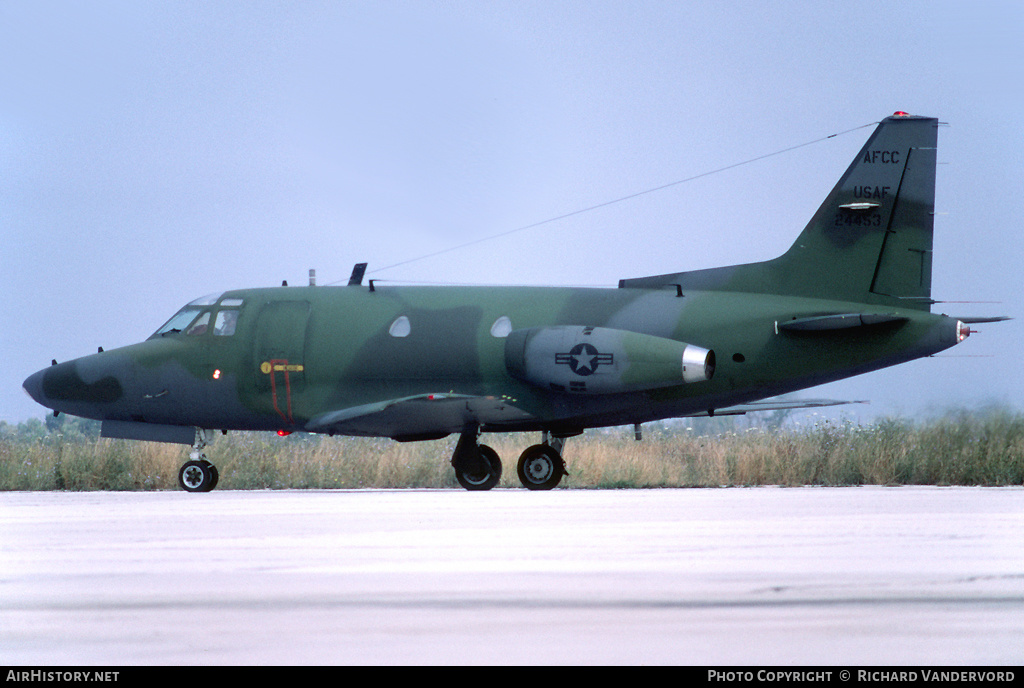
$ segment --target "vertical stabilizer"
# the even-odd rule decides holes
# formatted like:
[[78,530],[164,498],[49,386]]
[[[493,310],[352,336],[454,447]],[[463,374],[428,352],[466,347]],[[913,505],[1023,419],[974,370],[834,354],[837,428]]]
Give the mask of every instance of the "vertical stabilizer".
[[937,119],[897,113],[879,123],[876,129],[791,247],[779,258],[763,262],[620,281],[620,286],[646,288],[675,285],[682,289],[726,290],[801,296],[925,309],[930,307],[937,126]]
[[771,263],[782,292],[854,301],[898,301],[901,306],[928,308],[931,290],[931,261],[934,209],[937,119],[907,116],[900,113],[882,121],[788,252]]

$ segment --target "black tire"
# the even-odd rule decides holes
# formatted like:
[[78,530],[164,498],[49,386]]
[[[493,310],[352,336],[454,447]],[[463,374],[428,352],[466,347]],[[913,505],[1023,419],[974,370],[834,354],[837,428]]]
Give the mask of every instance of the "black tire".
[[483,491],[492,489],[500,480],[502,473],[502,466],[499,456],[493,449],[486,445],[478,445],[481,455],[488,468],[485,472],[478,472],[460,471],[457,467],[455,471],[457,480],[462,487],[470,491]]
[[219,472],[216,466],[208,461],[206,463],[211,471],[212,477],[211,483],[207,491],[211,491],[216,488],[219,482]]
[[517,472],[520,480],[524,487],[531,490],[550,490],[557,486],[565,474],[565,467],[561,455],[549,445],[539,444],[527,448],[520,457],[517,467]]
[[210,462],[203,460],[190,460],[183,465],[179,471],[179,485],[187,492],[208,492],[214,488],[218,481],[219,475],[216,469]]

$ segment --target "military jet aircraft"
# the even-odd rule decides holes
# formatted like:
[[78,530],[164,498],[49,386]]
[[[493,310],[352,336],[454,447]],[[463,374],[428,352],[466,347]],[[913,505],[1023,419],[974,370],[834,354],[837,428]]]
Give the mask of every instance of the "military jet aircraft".
[[202,452],[216,429],[316,433],[423,440],[461,434],[451,461],[460,485],[470,490],[490,490],[500,479],[503,464],[494,450],[478,441],[482,432],[541,432],[541,440],[518,457],[518,477],[527,489],[552,489],[566,473],[562,442],[588,428],[635,424],[669,418],[813,405],[765,399],[934,354],[967,338],[970,324],[997,318],[956,318],[930,313],[937,120],[898,112],[882,121],[787,253],[765,262],[621,280],[617,288],[429,287],[363,285],[365,264],[357,265],[348,285],[241,289],[208,296],[188,303],[144,342],[50,366],[28,377],[23,386],[35,400],[55,411],[102,420],[102,436],[193,445],[178,477],[183,489],[199,493],[215,488],[219,473]]

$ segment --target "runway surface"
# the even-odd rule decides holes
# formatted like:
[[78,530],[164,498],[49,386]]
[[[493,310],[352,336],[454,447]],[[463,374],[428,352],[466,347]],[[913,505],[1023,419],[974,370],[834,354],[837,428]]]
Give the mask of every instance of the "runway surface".
[[1024,489],[867,487],[569,491],[244,491],[129,493],[0,493],[0,664],[517,664],[882,665],[1021,664],[1024,660]]

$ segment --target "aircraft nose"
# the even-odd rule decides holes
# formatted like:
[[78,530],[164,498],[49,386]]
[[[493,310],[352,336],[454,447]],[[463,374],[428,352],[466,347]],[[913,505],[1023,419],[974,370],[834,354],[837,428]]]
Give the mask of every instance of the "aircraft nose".
[[23,388],[30,397],[38,403],[44,406],[47,406],[42,390],[42,380],[46,370],[41,370],[27,377],[23,384]]
[[107,365],[91,356],[51,366],[33,374],[24,381],[23,388],[37,402],[56,411],[62,411],[93,418],[125,395],[119,377],[114,375]]

